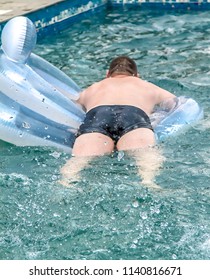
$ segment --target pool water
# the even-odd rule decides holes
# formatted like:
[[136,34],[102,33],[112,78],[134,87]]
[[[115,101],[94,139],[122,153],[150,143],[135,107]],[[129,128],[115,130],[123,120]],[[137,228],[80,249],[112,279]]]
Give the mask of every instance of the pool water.
[[178,95],[184,95],[194,98],[204,109],[205,115],[204,119],[159,145],[166,159],[155,181],[162,187],[159,191],[142,185],[137,174],[137,167],[133,158],[125,154],[115,152],[111,155],[95,158],[82,172],[80,181],[75,183],[74,188],[65,188],[58,183],[60,176],[60,168],[70,156],[51,148],[29,147],[16,147],[2,142],[0,148],[0,259],[138,259],[210,259],[210,143],[209,139],[210,129],[210,100],[209,96],[210,80],[209,64],[210,52],[210,20],[207,12],[161,12],[126,9],[105,10],[71,27],[55,38],[47,38],[37,45],[35,52],[64,71],[83,88],[104,77],[110,60],[117,55],[126,54],[135,59],[142,77]]

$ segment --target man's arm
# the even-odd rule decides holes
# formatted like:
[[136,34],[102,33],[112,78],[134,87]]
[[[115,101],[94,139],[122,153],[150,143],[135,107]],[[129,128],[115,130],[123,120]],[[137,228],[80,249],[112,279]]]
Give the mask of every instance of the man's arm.
[[175,107],[176,103],[176,95],[175,95],[172,93],[155,85],[150,83],[152,87],[153,92],[155,93],[156,98],[155,102],[156,100],[155,104],[167,111]]
[[172,110],[172,109],[176,107],[177,103],[177,99],[178,100],[176,96],[175,97],[169,98],[165,100],[158,104],[158,105],[160,108],[162,110],[166,112],[168,112]]
[[84,100],[84,97],[86,90],[87,89],[83,90],[80,94],[79,99],[76,100],[77,103],[81,106],[82,106],[83,110],[86,111]]

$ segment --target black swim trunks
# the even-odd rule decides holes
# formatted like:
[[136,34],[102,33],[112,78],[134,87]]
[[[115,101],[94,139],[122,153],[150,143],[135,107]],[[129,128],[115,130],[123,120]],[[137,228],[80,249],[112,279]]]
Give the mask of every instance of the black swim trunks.
[[140,128],[147,128],[153,130],[150,120],[147,114],[141,109],[134,106],[122,105],[105,105],[99,106],[94,108],[87,112],[84,122],[80,127],[77,136],[87,133],[91,133],[96,132],[101,133],[110,137],[115,143],[125,134],[135,129]]

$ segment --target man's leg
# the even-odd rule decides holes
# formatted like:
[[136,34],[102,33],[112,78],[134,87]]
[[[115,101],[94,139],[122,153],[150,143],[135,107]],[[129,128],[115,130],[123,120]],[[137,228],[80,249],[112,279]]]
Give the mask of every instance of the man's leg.
[[65,186],[67,187],[71,187],[71,184],[80,180],[80,171],[87,166],[92,157],[76,157],[72,156],[69,160],[67,160],[64,166],[63,165],[60,171],[61,175],[61,180],[58,182]]
[[114,144],[113,140],[109,137],[103,134],[93,132],[95,133],[89,133],[83,134],[77,138],[75,142],[73,147],[72,154],[75,156],[97,156],[111,153],[114,149]]
[[89,133],[81,135],[77,138],[74,144],[72,152],[72,156],[61,169],[62,178],[60,183],[68,187],[71,181],[79,181],[79,174],[82,169],[86,167],[88,163],[94,156],[98,156],[111,153],[114,149],[114,143],[111,138],[107,136],[100,133]]
[[129,151],[129,154],[135,159],[139,176],[142,180],[141,183],[146,186],[152,188],[156,188],[160,189],[161,187],[154,182],[156,176],[158,175],[161,168],[165,159],[161,152],[162,151],[155,146],[152,147],[148,147],[135,150]]
[[154,146],[156,144],[154,132],[151,130],[147,128],[139,128],[131,131],[122,136],[117,143],[117,149],[120,150],[130,150],[148,147],[150,146]]
[[163,155],[162,155],[160,150],[155,146],[155,137],[153,131],[149,129],[145,128],[139,128],[127,133],[121,137],[117,144],[117,150],[129,150],[129,152],[135,160],[137,165],[139,175],[140,175],[143,184],[149,187],[158,188],[158,186],[154,183],[154,179],[163,163],[164,159]]

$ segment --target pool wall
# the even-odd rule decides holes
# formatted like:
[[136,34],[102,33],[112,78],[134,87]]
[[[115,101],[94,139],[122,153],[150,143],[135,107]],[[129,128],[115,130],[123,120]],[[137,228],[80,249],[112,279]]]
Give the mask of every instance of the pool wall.
[[39,36],[43,37],[49,34],[56,33],[69,27],[69,25],[77,21],[79,21],[87,16],[91,13],[96,12],[96,11],[105,7],[107,3],[107,0],[91,0],[93,1],[85,0],[73,0],[60,2],[54,5],[52,5],[43,9],[32,13],[28,15],[30,19],[34,22],[38,32]]
[[[62,30],[64,30],[69,27],[69,25],[75,22],[79,21],[87,16],[90,16],[90,14],[102,9],[106,8],[107,0],[65,0],[67,1],[62,1],[52,5],[47,6],[44,8],[39,9],[32,12],[23,14],[29,18],[33,21],[37,29],[38,39],[45,36],[60,32]],[[0,23],[0,31],[1,31],[7,21]]]
[[206,10],[210,9],[210,1],[208,0],[197,0],[199,1],[191,0],[141,0],[109,0],[108,3],[110,6],[114,7],[127,6],[131,6],[136,8],[138,6],[142,8],[159,9],[175,9],[194,10]]
[[[32,12],[23,14],[22,15],[26,16],[31,19],[34,23],[37,29],[38,39],[46,36],[50,36],[68,28],[72,23],[80,21],[86,17],[90,17],[90,13],[95,13],[102,9],[106,9],[108,7],[118,8],[127,6],[128,7],[133,7],[141,9],[145,8],[152,9],[160,10],[165,9],[174,9],[197,10],[210,10],[210,0],[197,0],[199,1],[191,0],[135,0],[70,0],[66,0],[64,1],[60,1],[55,4],[50,4],[43,8],[38,9]],[[0,31],[1,31],[7,21],[0,23]]]

